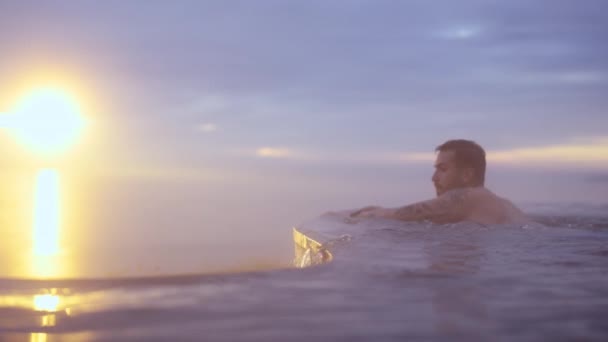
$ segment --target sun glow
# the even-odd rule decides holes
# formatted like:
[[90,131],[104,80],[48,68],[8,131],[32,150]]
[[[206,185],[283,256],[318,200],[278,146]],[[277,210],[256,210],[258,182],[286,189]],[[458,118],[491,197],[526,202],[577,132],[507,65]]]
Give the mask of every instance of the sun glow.
[[73,144],[79,136],[84,126],[84,120],[81,115],[78,104],[67,92],[53,88],[39,88],[29,93],[21,100],[10,114],[4,117],[0,124],[5,127],[16,136],[19,141],[34,151],[47,155],[63,151]]

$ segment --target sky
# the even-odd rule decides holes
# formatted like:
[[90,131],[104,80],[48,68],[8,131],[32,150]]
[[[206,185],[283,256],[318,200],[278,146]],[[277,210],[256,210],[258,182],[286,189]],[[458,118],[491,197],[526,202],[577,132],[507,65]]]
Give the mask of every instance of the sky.
[[474,139],[488,151],[488,187],[518,202],[608,202],[608,45],[607,2],[600,0],[426,1],[269,1],[4,1],[0,2],[0,112],[9,112],[20,91],[43,81],[65,86],[76,94],[89,125],[79,146],[56,160],[35,161],[4,132],[0,132],[1,164],[5,171],[23,172],[27,165],[58,165],[74,188],[96,189],[95,195],[81,195],[82,202],[98,209],[98,219],[121,228],[153,221],[170,237],[172,221],[188,222],[188,233],[201,226],[223,227],[213,231],[214,236],[232,236],[236,232],[251,240],[262,233],[254,227],[266,227],[265,239],[297,223],[326,211],[373,204],[398,205],[434,196],[431,180],[434,147],[451,138]]

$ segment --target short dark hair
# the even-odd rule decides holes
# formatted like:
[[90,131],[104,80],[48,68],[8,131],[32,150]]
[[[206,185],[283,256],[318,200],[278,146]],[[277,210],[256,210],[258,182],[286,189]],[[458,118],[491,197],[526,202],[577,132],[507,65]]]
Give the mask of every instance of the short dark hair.
[[479,145],[473,141],[461,139],[457,139],[453,140],[449,140],[435,148],[435,152],[448,151],[454,151],[454,162],[460,167],[471,167],[474,171],[476,185],[484,185],[485,181],[486,161],[486,157],[484,149]]

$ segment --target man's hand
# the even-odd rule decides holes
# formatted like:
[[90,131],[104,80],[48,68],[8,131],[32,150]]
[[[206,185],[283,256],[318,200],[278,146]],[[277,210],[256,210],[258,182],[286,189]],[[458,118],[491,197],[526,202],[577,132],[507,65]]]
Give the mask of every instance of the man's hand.
[[348,216],[353,217],[369,217],[370,213],[378,209],[380,209],[380,207],[376,206],[368,206],[363,208],[362,208],[353,212]]
[[354,212],[349,216],[352,218],[392,218],[395,214],[395,209],[385,208],[374,206],[369,206],[371,207],[366,207]]

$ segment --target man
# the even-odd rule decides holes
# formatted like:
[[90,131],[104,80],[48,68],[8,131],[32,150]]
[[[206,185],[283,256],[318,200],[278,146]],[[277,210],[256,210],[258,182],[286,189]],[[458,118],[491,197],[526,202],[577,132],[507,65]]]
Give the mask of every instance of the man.
[[402,207],[396,208],[367,207],[356,211],[349,215],[354,218],[367,217],[378,217],[408,221],[428,220],[438,223],[449,223],[463,221],[470,221],[482,224],[493,224],[522,223],[527,221],[525,215],[509,201],[499,197],[484,187],[486,163],[485,152],[482,147],[472,141],[466,140],[449,140],[436,148],[437,155],[435,165],[435,171],[432,178],[437,194],[436,198]]

